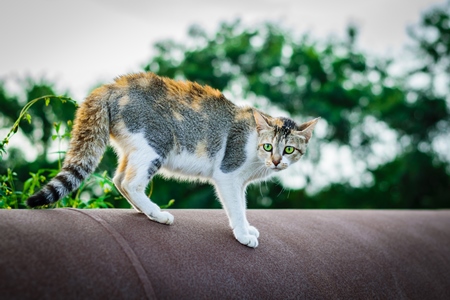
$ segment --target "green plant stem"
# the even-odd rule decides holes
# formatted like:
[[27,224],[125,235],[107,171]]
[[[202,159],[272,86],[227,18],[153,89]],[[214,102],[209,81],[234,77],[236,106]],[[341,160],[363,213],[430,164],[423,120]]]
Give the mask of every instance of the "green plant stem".
[[3,153],[6,153],[5,147],[9,142],[11,138],[18,130],[20,123],[24,118],[29,120],[30,122],[30,120],[29,116],[27,119],[27,112],[31,106],[35,104],[37,102],[42,100],[46,101],[47,106],[51,98],[52,99],[58,99],[64,103],[69,102],[77,106],[77,102],[69,97],[51,95],[47,95],[45,96],[39,97],[34,99],[30,101],[24,106],[15,122],[10,130],[4,139],[0,143],[0,158],[2,157]]

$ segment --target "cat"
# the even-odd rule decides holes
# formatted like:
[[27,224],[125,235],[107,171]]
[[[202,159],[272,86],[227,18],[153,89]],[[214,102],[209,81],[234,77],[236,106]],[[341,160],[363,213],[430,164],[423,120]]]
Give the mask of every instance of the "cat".
[[252,107],[240,107],[227,100],[221,92],[208,86],[188,81],[177,81],[148,72],[127,75],[116,78],[114,83],[104,85],[94,90],[80,106],[76,113],[70,144],[61,171],[39,191],[27,199],[27,205],[31,207],[44,206],[55,202],[77,189],[85,178],[95,170],[109,142],[118,154],[119,162],[113,181],[118,190],[136,210],[143,213],[150,219],[163,224],[173,224],[174,218],[168,211],[163,211],[145,195],[145,189],[152,177],[158,172],[167,177],[206,181],[214,185],[219,199],[227,215],[235,238],[241,243],[249,247],[258,247],[259,231],[247,222],[245,191],[248,184],[283,170],[299,160],[304,154],[318,118],[299,125],[289,118],[273,118]]

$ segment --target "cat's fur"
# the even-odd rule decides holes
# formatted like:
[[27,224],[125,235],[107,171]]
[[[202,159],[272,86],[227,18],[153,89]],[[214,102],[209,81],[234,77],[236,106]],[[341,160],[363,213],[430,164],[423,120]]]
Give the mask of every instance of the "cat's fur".
[[[82,181],[95,170],[110,140],[119,157],[119,164],[113,180],[119,191],[135,209],[145,214],[152,220],[171,225],[174,219],[170,213],[163,211],[145,195],[145,189],[149,181],[158,171],[167,176],[208,181],[214,184],[219,198],[228,216],[233,233],[239,242],[250,247],[258,246],[259,231],[248,223],[245,212],[246,205],[245,194],[246,187],[250,182],[264,178],[275,172],[285,169],[298,160],[304,153],[318,119],[299,125],[287,118],[273,118],[251,107],[238,107],[224,97],[222,93],[208,86],[202,86],[196,83],[176,81],[149,73],[140,73],[117,78],[114,83],[102,86],[91,93],[77,111],[68,151],[61,172],[38,192],[26,201],[30,207],[43,206],[57,201],[79,187]],[[285,150],[295,150],[292,154],[287,154]]]

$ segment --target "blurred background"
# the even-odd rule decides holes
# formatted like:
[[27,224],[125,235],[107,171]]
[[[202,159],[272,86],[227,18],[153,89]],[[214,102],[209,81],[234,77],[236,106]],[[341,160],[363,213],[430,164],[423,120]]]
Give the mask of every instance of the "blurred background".
[[[300,122],[321,116],[305,157],[299,163],[269,181],[253,185],[247,190],[248,207],[256,208],[450,208],[450,1],[330,1],[270,0],[188,1],[91,0],[69,1],[45,0],[3,0],[0,4],[0,138],[5,137],[27,101],[45,95],[65,95],[81,103],[90,90],[124,73],[151,71],[163,76],[196,81],[222,90],[226,97],[237,104],[255,106],[275,116],[289,116]],[[18,132],[9,142],[0,160],[0,208],[22,208],[24,199],[57,171],[67,145],[67,134],[76,108],[69,103],[53,102],[49,105],[39,102],[30,108],[30,122],[22,121]],[[148,191],[154,201],[162,205],[175,198],[174,208],[220,208],[211,186],[197,183],[181,183],[155,178]],[[115,207],[129,207],[109,183],[117,163],[114,154],[109,148],[91,182],[62,203],[67,206],[94,207],[97,200]]]

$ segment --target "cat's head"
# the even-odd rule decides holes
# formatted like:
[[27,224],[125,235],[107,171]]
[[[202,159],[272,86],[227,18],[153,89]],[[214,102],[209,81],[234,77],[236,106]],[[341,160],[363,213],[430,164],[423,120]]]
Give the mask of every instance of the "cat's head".
[[274,171],[280,171],[285,169],[300,159],[305,153],[308,142],[312,136],[313,130],[319,118],[307,122],[302,124],[296,124],[293,120],[286,118],[273,118],[262,114],[254,109],[254,117],[256,122],[258,134],[258,156],[264,163],[266,167]]

